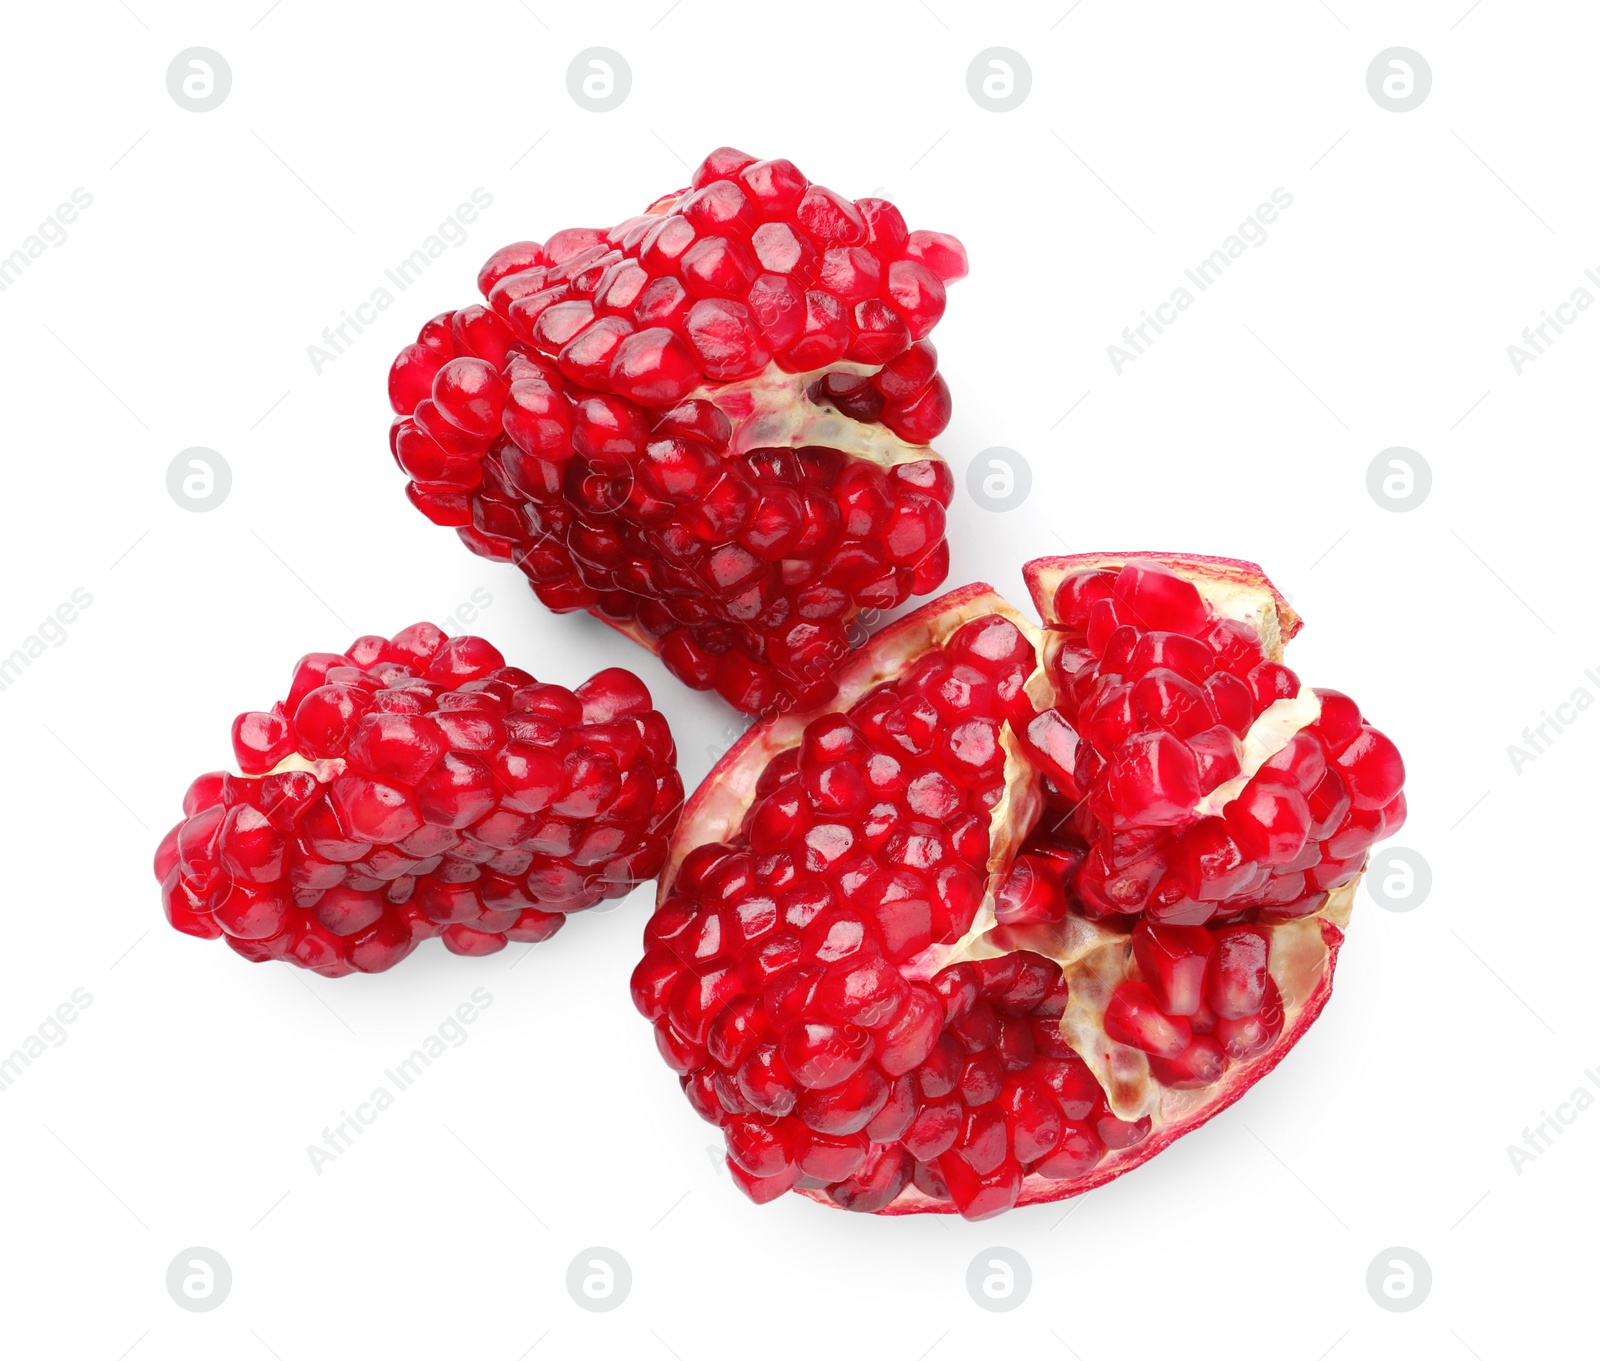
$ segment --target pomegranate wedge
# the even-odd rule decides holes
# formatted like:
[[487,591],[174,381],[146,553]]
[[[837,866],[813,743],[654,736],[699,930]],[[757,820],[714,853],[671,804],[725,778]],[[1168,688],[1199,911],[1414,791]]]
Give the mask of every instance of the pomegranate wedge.
[[940,586],[949,566],[943,523],[954,484],[930,442],[948,423],[951,400],[927,336],[944,311],[946,285],[967,272],[960,242],[937,232],[909,231],[899,209],[882,198],[847,199],[806,179],[793,164],[722,148],[706,157],[686,187],[611,228],[572,228],[496,251],[477,278],[486,302],[434,317],[396,359],[390,375],[391,447],[414,505],[434,522],[455,528],[472,551],[517,564],[542,602],[557,612],[586,610],[658,653],[675,676],[752,714],[825,703],[859,611],[887,609]]
[[1300,620],[1253,564],[1149,552],[1043,559],[1025,568],[1042,630],[982,584],[949,593],[873,636],[842,668],[828,704],[767,719],[744,736],[693,795],[673,839],[632,992],[695,1111],[724,1131],[732,1177],[758,1203],[792,1190],[843,1208],[876,1213],[957,1212],[972,1219],[1078,1194],[1130,1170],[1237,1099],[1281,1060],[1323,1008],[1367,848],[1404,819],[1400,756],[1343,694],[1303,687],[1281,658]]

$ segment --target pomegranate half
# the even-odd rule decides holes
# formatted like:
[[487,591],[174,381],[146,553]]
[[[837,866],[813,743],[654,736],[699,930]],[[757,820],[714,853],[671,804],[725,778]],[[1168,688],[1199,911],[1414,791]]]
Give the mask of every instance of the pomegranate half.
[[1281,659],[1300,619],[1253,563],[1146,552],[1040,559],[1024,569],[1043,629],[981,583],[947,594],[878,633],[836,673],[837,693],[823,706],[769,718],[748,731],[692,796],[672,842],[632,993],[694,1109],[724,1132],[732,1177],[758,1203],[792,1190],[846,1209],[877,1213],[956,1212],[973,1219],[1081,1193],[1128,1171],[1232,1103],[1278,1063],[1322,1010],[1368,848],[1404,820],[1400,755],[1342,693],[1304,687]]

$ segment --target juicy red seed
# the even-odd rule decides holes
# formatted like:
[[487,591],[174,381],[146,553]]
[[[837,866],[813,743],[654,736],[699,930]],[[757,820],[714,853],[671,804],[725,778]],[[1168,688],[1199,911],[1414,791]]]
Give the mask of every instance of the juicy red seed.
[[925,263],[944,283],[954,282],[967,274],[967,260],[964,248],[955,237],[942,233],[920,230],[909,233],[906,246],[906,255]]
[[1399,793],[1404,779],[1404,766],[1399,753],[1392,741],[1376,729],[1364,725],[1357,736],[1336,758],[1336,764],[1355,808],[1366,810],[1382,808],[1394,800]]
[[1218,1019],[1216,1038],[1226,1055],[1233,1060],[1242,1061],[1256,1057],[1270,1048],[1282,1030],[1284,1015],[1281,998],[1275,983],[1269,976],[1266,981],[1261,1006],[1258,1012],[1243,1017]]
[[1150,988],[1139,982],[1125,982],[1118,985],[1105,1012],[1104,1023],[1106,1034],[1116,1041],[1164,1058],[1174,1058],[1186,1048],[1191,1038],[1190,1026],[1181,1018],[1168,1016],[1163,1012]]
[[1024,854],[1019,856],[997,894],[995,904],[996,920],[1003,926],[1035,925],[1061,921],[1068,912],[1064,878],[1042,857]]
[[708,378],[719,381],[754,376],[765,367],[770,355],[754,318],[743,303],[720,299],[705,299],[692,307],[685,322],[685,331],[698,357],[701,369]]
[[1182,1090],[1203,1088],[1213,1085],[1223,1076],[1227,1066],[1227,1057],[1220,1042],[1212,1035],[1196,1035],[1181,1053],[1170,1059],[1151,1057],[1151,1074],[1164,1085]]
[[609,380],[619,394],[645,405],[669,405],[687,395],[697,384],[699,377],[694,355],[677,335],[665,329],[653,328],[637,332],[623,340],[617,348],[610,364]]
[[1159,731],[1135,733],[1120,750],[1111,773],[1111,797],[1119,813],[1131,822],[1146,826],[1180,826],[1194,819],[1193,808],[1201,793],[1198,764],[1194,751],[1170,732]]
[[1190,1017],[1198,1012],[1204,999],[1206,974],[1212,948],[1212,937],[1202,927],[1162,926],[1146,921],[1140,923],[1133,936],[1134,957],[1161,1010],[1173,1017]]
[[783,275],[791,274],[801,265],[815,258],[815,252],[807,241],[788,222],[767,222],[753,232],[752,243],[757,259],[764,270]]
[[1086,630],[1090,609],[1097,601],[1110,599],[1117,574],[1107,569],[1085,569],[1066,575],[1058,585],[1054,598],[1054,608],[1057,619],[1062,626],[1074,630]]
[[1124,617],[1143,629],[1168,631],[1198,637],[1210,626],[1210,612],[1193,583],[1163,565],[1147,561],[1133,561],[1124,566],[1117,575],[1112,595]]
[[1224,809],[1224,818],[1229,832],[1247,856],[1269,866],[1289,863],[1305,846],[1312,820],[1308,799],[1298,789],[1264,781],[1258,777],[1247,784],[1243,792]]
[[539,242],[521,241],[503,247],[492,254],[479,271],[477,282],[480,292],[487,298],[494,286],[500,279],[533,267],[548,263],[549,259]]
[[899,316],[905,320],[913,340],[923,340],[943,314],[946,300],[944,284],[933,271],[919,261],[907,259],[894,262],[888,269],[887,293]]
[[863,1130],[881,1113],[889,1099],[889,1085],[881,1074],[871,1067],[864,1067],[833,1087],[803,1091],[796,1106],[796,1114],[811,1130],[830,1135],[851,1135]]
[[1236,1019],[1254,1015],[1263,1008],[1268,980],[1269,943],[1265,932],[1241,926],[1225,928],[1217,933],[1215,951],[1207,976],[1207,1002],[1219,1018]]
[[712,150],[694,171],[691,180],[691,188],[698,189],[713,182],[732,178],[755,162],[755,158],[734,148],[725,146]]
[[755,1178],[773,1178],[789,1170],[794,1162],[792,1142],[789,1132],[782,1124],[769,1124],[757,1119],[733,1119],[723,1127],[730,1161]]
[[843,1082],[861,1070],[871,1056],[872,1040],[866,1032],[855,1026],[810,1022],[795,1027],[784,1034],[780,1043],[780,1052],[785,1064],[802,1086],[809,1088],[829,1088]]

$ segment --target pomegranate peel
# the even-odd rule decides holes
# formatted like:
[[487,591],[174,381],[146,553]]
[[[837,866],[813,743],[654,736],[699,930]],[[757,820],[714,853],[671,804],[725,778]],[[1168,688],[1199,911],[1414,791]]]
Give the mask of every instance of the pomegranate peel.
[[759,1203],[791,1190],[832,1206],[879,1213],[958,1212],[972,1219],[1082,1193],[1135,1167],[1236,1100],[1285,1056],[1324,1007],[1367,846],[1404,818],[1400,757],[1345,696],[1305,688],[1281,661],[1299,618],[1255,565],[1183,554],[1108,554],[1039,560],[1024,570],[1045,625],[1035,627],[981,583],[945,595],[876,634],[842,667],[828,703],[763,720],[739,741],[691,798],[671,844],[633,995],[696,1112],[725,1131],[735,1182]]

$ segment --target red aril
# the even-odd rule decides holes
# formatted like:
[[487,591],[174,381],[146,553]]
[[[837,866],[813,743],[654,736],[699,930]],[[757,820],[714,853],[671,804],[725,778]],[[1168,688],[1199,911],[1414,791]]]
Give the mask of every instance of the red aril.
[[831,671],[855,640],[859,612],[887,610],[941,585],[949,562],[943,527],[954,484],[930,442],[950,419],[950,397],[927,335],[944,310],[946,285],[966,274],[965,254],[952,236],[908,229],[897,207],[879,198],[849,201],[806,180],[791,163],[720,148],[695,169],[690,186],[607,230],[576,229],[502,248],[484,266],[477,280],[487,302],[436,316],[398,356],[390,372],[391,447],[415,506],[482,555],[516,563],[548,608],[587,611],[658,653],[675,676],[752,714],[820,704],[832,693]]
[[[1275,1066],[1322,1010],[1367,848],[1404,818],[1400,757],[1343,694],[1305,689],[1281,659],[1299,618],[1253,565],[1155,553],[1038,560],[1024,570],[1045,624],[1040,630],[982,584],[948,594],[876,634],[840,668],[828,703],[767,718],[743,737],[692,796],[674,837],[632,992],[698,1113],[724,1129],[735,1182],[760,1203],[791,1190],[845,1208],[878,1213],[958,1212],[972,1219],[1080,1193],[1132,1169],[1234,1101]],[[727,982],[701,1015],[671,1003],[710,975]]]
[[[226,943],[251,961],[283,960],[331,977],[390,969],[426,938],[437,936],[456,954],[481,955],[551,936],[571,913],[623,895],[659,872],[683,802],[670,729],[637,676],[613,667],[570,691],[512,666],[486,641],[417,623],[391,638],[363,635],[342,654],[308,653],[296,666],[288,697],[269,711],[240,714],[232,731],[240,773],[200,775],[184,797],[184,819],[163,839],[154,862],[168,918],[177,931]],[[732,992],[713,983],[675,1014],[681,1026],[703,1032],[699,1011],[719,1011]]]

